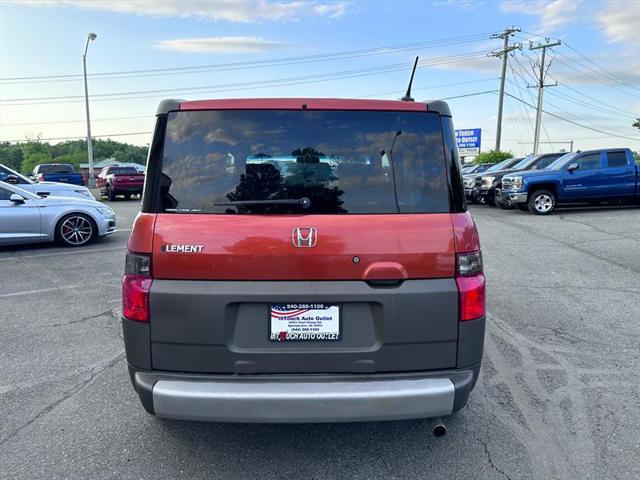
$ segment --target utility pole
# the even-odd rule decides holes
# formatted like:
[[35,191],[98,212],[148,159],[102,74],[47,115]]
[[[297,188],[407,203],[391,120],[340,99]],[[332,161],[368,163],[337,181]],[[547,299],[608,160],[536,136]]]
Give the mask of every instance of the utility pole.
[[502,57],[502,70],[499,97],[498,112],[496,134],[495,150],[500,151],[501,132],[503,109],[504,93],[507,65],[508,55],[511,51],[522,48],[522,44],[509,45],[509,38],[517,32],[520,32],[521,29],[517,27],[509,27],[502,32],[491,35],[490,39],[504,39],[503,50],[490,52],[489,56]]
[[530,41],[529,50],[533,50],[542,49],[539,72],[538,84],[534,86],[527,86],[530,88],[538,88],[538,93],[536,117],[534,137],[534,142],[533,153],[537,155],[539,148],[539,142],[541,122],[544,88],[547,87],[557,86],[557,83],[545,85],[544,81],[548,70],[548,65],[545,70],[546,49],[551,47],[561,45],[561,41],[559,40],[549,44],[550,41],[547,37],[544,44],[539,43],[535,45]]
[[94,33],[88,33],[87,40],[82,58],[83,62],[84,80],[85,100],[87,131],[87,143],[88,165],[89,165],[88,174],[87,186],[90,190],[95,188],[95,182],[93,164],[93,155],[90,122],[89,100],[88,91],[87,77],[86,60],[88,47],[90,41],[94,41],[98,36]]

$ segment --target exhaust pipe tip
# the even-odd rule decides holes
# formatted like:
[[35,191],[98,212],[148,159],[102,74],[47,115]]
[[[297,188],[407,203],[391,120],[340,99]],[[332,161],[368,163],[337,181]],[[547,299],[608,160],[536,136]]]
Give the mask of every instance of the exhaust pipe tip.
[[443,423],[442,419],[438,417],[431,420],[431,429],[432,433],[434,436],[439,438],[445,436],[447,433],[447,428],[445,424]]

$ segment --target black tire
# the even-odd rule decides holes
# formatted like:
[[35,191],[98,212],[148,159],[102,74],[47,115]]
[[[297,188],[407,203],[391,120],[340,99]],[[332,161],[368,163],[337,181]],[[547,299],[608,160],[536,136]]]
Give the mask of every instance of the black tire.
[[115,201],[116,197],[115,192],[112,191],[109,185],[107,185],[106,190],[106,196],[109,201]]
[[56,241],[62,245],[68,247],[79,247],[87,245],[96,238],[98,231],[97,226],[91,217],[85,214],[79,213],[73,213],[67,215],[60,219],[56,225],[55,234]]
[[520,210],[526,212],[528,211],[528,205],[525,203],[517,203],[519,204],[515,204],[515,207]]
[[529,212],[538,215],[549,215],[555,210],[556,204],[556,198],[554,193],[547,190],[538,190],[529,194],[529,199],[527,203]]

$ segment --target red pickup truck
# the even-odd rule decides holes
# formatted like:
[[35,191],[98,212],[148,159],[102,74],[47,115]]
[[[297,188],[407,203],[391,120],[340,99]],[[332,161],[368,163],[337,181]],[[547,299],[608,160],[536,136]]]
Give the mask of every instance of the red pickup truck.
[[96,185],[100,190],[101,195],[111,201],[115,199],[117,195],[122,195],[128,200],[133,195],[141,195],[143,190],[145,175],[137,171],[135,167],[109,166],[102,169],[96,180]]

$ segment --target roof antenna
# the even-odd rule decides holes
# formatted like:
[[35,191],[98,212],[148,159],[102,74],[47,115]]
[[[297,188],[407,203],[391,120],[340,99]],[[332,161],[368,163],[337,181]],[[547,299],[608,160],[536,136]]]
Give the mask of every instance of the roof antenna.
[[418,59],[419,61],[419,56],[416,56],[412,72],[407,90],[405,96],[401,97],[401,101],[413,102],[414,100],[415,99],[411,97],[411,90],[415,72],[417,67]]

